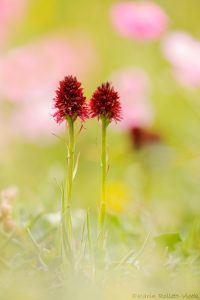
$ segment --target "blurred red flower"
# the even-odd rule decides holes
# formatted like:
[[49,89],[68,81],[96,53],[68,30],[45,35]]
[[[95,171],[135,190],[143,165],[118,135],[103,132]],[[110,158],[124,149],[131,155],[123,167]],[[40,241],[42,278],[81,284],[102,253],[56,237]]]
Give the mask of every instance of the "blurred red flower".
[[147,129],[136,127],[134,127],[129,131],[130,133],[133,144],[136,149],[139,149],[143,147],[144,145],[151,144],[155,143],[160,142],[160,138],[159,134],[156,133]]

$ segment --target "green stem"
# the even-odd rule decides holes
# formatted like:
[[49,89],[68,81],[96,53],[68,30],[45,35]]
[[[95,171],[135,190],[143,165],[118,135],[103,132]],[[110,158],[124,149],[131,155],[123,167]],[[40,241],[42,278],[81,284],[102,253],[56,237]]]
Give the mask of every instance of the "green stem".
[[104,227],[106,211],[106,182],[107,164],[106,154],[107,142],[107,134],[106,136],[107,130],[108,122],[106,118],[102,118],[102,145],[101,154],[102,172],[102,189],[101,200],[99,218],[99,226],[100,236],[102,236],[104,231]]
[[71,208],[72,190],[73,175],[74,165],[74,156],[75,148],[74,129],[74,122],[72,118],[70,117],[67,118],[68,126],[68,134],[69,138],[68,149],[68,166],[66,182],[66,208],[69,209]]
[[73,266],[73,261],[72,240],[72,232],[71,211],[72,189],[73,178],[74,162],[75,143],[74,132],[74,120],[70,117],[66,118],[68,125],[68,144],[67,165],[66,187],[66,199],[63,199],[62,212],[62,229],[63,251],[63,255],[70,261],[72,268]]

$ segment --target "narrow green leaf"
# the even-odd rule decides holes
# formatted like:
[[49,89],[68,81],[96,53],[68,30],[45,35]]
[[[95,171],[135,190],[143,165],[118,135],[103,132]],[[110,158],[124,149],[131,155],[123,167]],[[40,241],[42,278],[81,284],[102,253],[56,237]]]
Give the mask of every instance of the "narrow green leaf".
[[76,162],[75,165],[73,172],[73,181],[75,177],[78,169],[79,160],[80,156],[80,151],[77,156]]

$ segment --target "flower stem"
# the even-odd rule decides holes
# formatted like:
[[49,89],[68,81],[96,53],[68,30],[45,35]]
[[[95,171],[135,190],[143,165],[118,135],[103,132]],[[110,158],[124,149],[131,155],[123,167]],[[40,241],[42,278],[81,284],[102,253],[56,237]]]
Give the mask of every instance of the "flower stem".
[[68,258],[71,265],[73,268],[73,261],[72,240],[72,230],[71,211],[72,189],[73,178],[74,162],[75,143],[74,134],[74,120],[70,117],[67,118],[68,128],[68,145],[67,166],[66,188],[66,198],[63,204],[62,213],[62,237],[64,249],[63,250],[64,255]]
[[70,209],[71,207],[72,189],[73,176],[74,162],[75,143],[74,134],[74,122],[72,118],[70,117],[67,118],[68,126],[68,134],[69,138],[68,149],[68,168],[66,182],[66,197],[67,195],[66,202],[66,208]]
[[104,227],[106,211],[106,182],[107,164],[106,152],[107,144],[107,130],[108,122],[106,118],[102,118],[102,141],[101,139],[102,144],[101,155],[102,173],[102,187],[101,200],[99,218],[99,234],[101,239],[102,239],[104,231]]

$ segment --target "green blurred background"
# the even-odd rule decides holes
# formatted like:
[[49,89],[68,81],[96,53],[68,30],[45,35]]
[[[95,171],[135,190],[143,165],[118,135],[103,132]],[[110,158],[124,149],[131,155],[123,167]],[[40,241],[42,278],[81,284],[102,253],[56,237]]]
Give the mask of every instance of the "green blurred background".
[[[2,55],[13,48],[26,45],[51,33],[61,33],[68,38],[76,36],[86,36],[91,42],[95,50],[95,61],[94,66],[82,80],[88,100],[97,85],[103,81],[108,80],[113,72],[130,66],[142,68],[147,72],[150,78],[150,99],[155,109],[156,115],[152,130],[156,131],[161,136],[161,142],[154,145],[147,145],[138,151],[134,149],[128,132],[122,133],[109,128],[109,163],[108,186],[111,198],[110,211],[113,214],[129,216],[131,220],[140,220],[146,229],[151,225],[154,232],[171,231],[182,229],[194,219],[199,217],[200,204],[199,200],[200,190],[200,158],[199,154],[200,144],[199,134],[200,130],[200,111],[199,90],[188,90],[177,83],[172,76],[169,64],[165,60],[161,52],[160,41],[145,43],[140,43],[120,37],[114,30],[109,15],[110,6],[117,1],[105,0],[100,1],[80,0],[75,1],[61,0],[35,0],[29,2],[19,26],[14,30],[7,41],[2,47]],[[63,184],[65,180],[66,162],[66,132],[59,138],[55,136],[50,143],[29,142],[22,138],[11,137],[6,145],[0,151],[0,188],[3,189],[11,185],[16,185],[20,191],[18,205],[31,214],[39,210],[44,210],[48,212],[56,212],[60,206],[60,191],[58,185]],[[91,208],[96,210],[100,196],[100,128],[95,120],[88,120],[78,135],[76,148],[80,155],[79,166],[73,189],[73,205],[77,208]],[[170,18],[170,30],[180,29],[188,32],[200,39],[200,26],[199,20],[200,2],[196,0],[161,0],[155,2],[161,5]],[[1,99],[1,111],[6,117],[8,111],[13,110],[13,104],[8,104],[6,99]],[[120,208],[113,204],[115,196],[118,200]],[[81,125],[77,124],[77,132]]]

